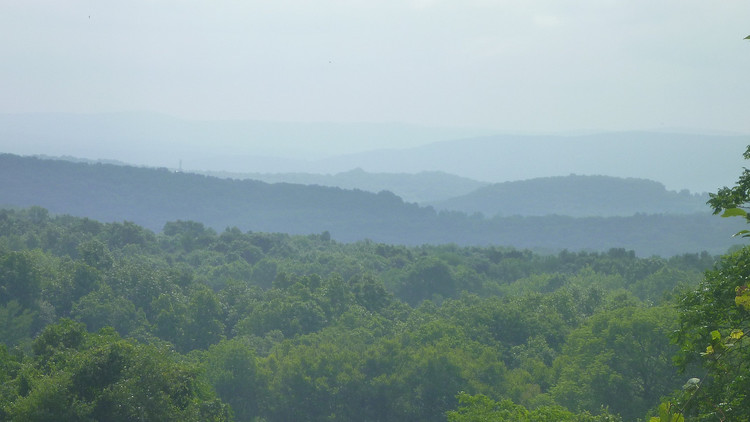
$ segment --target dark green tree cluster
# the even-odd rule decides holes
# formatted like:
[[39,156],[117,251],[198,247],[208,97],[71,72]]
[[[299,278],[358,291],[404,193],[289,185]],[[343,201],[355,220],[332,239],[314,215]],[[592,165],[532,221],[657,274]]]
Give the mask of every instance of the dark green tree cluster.
[[132,339],[124,339],[111,329],[104,329],[96,333],[87,332],[84,325],[64,318],[58,323],[47,326],[32,343],[30,355],[22,359],[8,352],[4,346],[0,346],[0,353],[4,358],[1,379],[3,383],[0,414],[3,420],[26,421],[84,421],[99,420],[122,421],[150,420],[169,421],[231,421],[231,410],[216,397],[208,384],[198,377],[199,369],[197,364],[188,362],[164,345],[142,344]]

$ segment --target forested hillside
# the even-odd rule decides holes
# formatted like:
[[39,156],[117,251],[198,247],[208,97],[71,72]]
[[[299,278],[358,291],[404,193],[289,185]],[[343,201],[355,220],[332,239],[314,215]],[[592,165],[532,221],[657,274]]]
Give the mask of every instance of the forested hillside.
[[495,184],[479,188],[472,192],[452,199],[431,203],[435,208],[460,211],[468,213],[480,212],[488,216],[506,216],[521,215],[528,216],[561,215],[578,217],[601,216],[631,216],[638,213],[653,214],[688,214],[705,212],[708,194],[692,194],[686,190],[679,192],[669,191],[660,183],[643,179],[626,179],[603,176],[569,175],[571,176],[542,178]]
[[158,234],[130,222],[105,223],[86,218],[52,215],[36,206],[26,210],[0,210],[0,418],[4,420],[111,420],[115,414],[125,420],[306,421],[605,421],[634,420],[655,412],[661,397],[678,390],[695,371],[679,374],[671,359],[677,348],[669,339],[679,323],[671,298],[697,285],[716,259],[707,253],[639,259],[633,252],[615,248],[605,253],[565,252],[543,256],[524,250],[497,247],[401,246],[370,242],[338,243],[327,233],[304,236],[243,231],[234,227],[218,232],[198,222],[172,221]]
[[56,214],[69,214],[107,222],[132,221],[153,231],[160,231],[166,222],[178,220],[198,221],[219,232],[230,226],[252,231],[303,234],[327,232],[337,241],[354,242],[366,239],[393,244],[409,245],[453,243],[464,246],[500,245],[557,252],[563,249],[605,251],[614,247],[634,250],[641,256],[659,255],[666,256],[705,250],[715,254],[722,253],[739,241],[726,235],[742,229],[741,222],[712,218],[708,213],[681,215],[655,215],[639,214],[631,217],[595,218],[577,218],[560,216],[491,218],[454,212],[442,212],[408,203],[388,191],[375,194],[357,190],[289,184],[272,184],[247,180],[230,180],[158,169],[37,159],[4,154],[0,159],[0,205],[18,207],[41,206]]

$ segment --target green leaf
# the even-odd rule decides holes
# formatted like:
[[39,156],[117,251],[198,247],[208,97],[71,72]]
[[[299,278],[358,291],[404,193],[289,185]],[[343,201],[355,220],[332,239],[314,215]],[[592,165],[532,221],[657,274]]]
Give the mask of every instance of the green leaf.
[[721,333],[717,330],[715,330],[710,333],[711,335],[711,341],[712,343],[721,341]]
[[724,217],[731,217],[738,216],[747,217],[747,212],[744,210],[740,208],[727,208],[721,216]]
[[662,403],[659,407],[659,417],[651,417],[648,422],[684,422],[684,417],[679,413],[672,413],[672,408],[671,404],[666,403]]
[[746,237],[750,236],[750,230],[741,230],[733,235],[733,237],[741,236],[742,237]]
[[742,307],[746,310],[750,310],[750,288],[745,285],[743,286],[737,286],[735,289],[736,295],[735,300],[735,304]]
[[666,403],[662,403],[659,407],[659,417],[658,419],[663,422],[664,421],[669,421],[671,418],[671,412],[670,405]]

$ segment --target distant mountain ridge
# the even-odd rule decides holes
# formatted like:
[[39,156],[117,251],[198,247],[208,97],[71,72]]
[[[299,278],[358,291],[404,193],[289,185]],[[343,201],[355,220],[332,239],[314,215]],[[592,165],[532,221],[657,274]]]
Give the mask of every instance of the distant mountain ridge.
[[[73,155],[81,158],[115,160],[154,167],[176,168],[181,159],[186,169],[243,172],[304,172],[312,162],[326,157],[385,147],[410,147],[443,140],[456,139],[490,133],[486,129],[431,127],[401,123],[386,123],[288,122],[241,120],[210,121],[183,119],[163,114],[148,112],[123,112],[91,114],[63,113],[36,113],[0,114],[0,151],[22,155]],[[343,170],[348,170],[357,166],[348,166]]]
[[430,204],[436,208],[460,211],[468,213],[480,212],[489,217],[521,215],[528,216],[561,215],[577,217],[609,216],[630,216],[638,213],[655,214],[688,214],[705,211],[708,194],[692,194],[686,190],[678,192],[666,190],[663,184],[651,180],[602,176],[568,175],[570,176],[538,178],[522,181],[507,182],[488,185],[461,196],[442,201],[437,201]]
[[366,172],[360,168],[334,174],[292,173],[243,173],[221,172],[196,172],[217,177],[258,180],[270,183],[289,183],[335,187],[346,189],[358,189],[375,193],[382,191],[390,191],[402,198],[407,202],[426,203],[444,200],[471,192],[489,183],[483,182],[438,171],[426,172],[420,172],[415,174],[399,173],[372,173]]
[[[221,178],[260,181],[273,184],[284,183],[333,187],[349,190],[361,190],[374,193],[385,191],[392,192],[407,202],[431,206],[438,210],[460,211],[468,214],[481,213],[487,217],[520,215],[527,216],[559,215],[576,217],[613,216],[630,216],[638,213],[655,214],[685,214],[705,212],[708,195],[692,193],[686,190],[669,192],[661,183],[645,179],[579,175],[538,178],[492,184],[441,172],[399,173],[371,173],[358,168],[349,171],[333,174],[295,173],[243,173],[206,171],[193,173]],[[68,156],[62,157],[37,156],[41,159],[70,161],[74,163],[128,165],[124,162],[82,159]]]
[[750,143],[750,135],[713,135],[646,132],[614,132],[597,134],[564,136],[558,135],[496,135],[437,142],[405,149],[386,149],[339,156],[316,161],[316,166],[334,171],[344,168],[360,167],[367,171],[389,173],[427,171],[441,171],[474,179],[498,183],[544,177],[564,176],[571,174],[600,175],[625,178],[643,178],[660,182],[672,190],[688,189],[692,192],[711,192],[722,186],[731,186],[736,180],[736,170],[744,165],[742,154]]
[[632,217],[576,218],[563,216],[537,217],[478,218],[457,212],[438,212],[431,208],[407,203],[387,190],[377,194],[356,190],[282,183],[270,184],[258,181],[225,179],[158,169],[102,164],[77,163],[0,154],[0,206],[19,207],[41,206],[54,213],[93,218],[103,222],[130,221],[159,232],[166,222],[180,220],[198,221],[218,231],[234,226],[244,231],[279,232],[294,234],[314,234],[328,231],[333,240],[347,242],[369,239],[378,242],[409,245],[454,243],[460,245],[495,245],[544,250],[552,252],[564,249],[605,251],[611,248],[633,249],[640,256],[660,255],[667,256],[691,252],[723,253],[733,245],[743,243],[730,235],[744,228],[744,222],[711,216],[708,208],[704,213],[684,215],[637,215]]
[[688,189],[692,192],[711,192],[722,186],[731,186],[736,180],[736,170],[744,165],[742,154],[750,141],[750,135],[648,132],[642,131],[557,135],[500,134],[485,129],[425,127],[395,123],[327,123],[240,121],[204,121],[181,119],[161,114],[136,112],[91,114],[51,113],[0,114],[0,151],[24,155],[69,155],[91,159],[117,160],[140,166],[178,168],[180,161],[186,171],[228,171],[238,173],[299,173],[336,174],[358,168],[370,173],[398,173],[443,172],[471,179],[495,183],[576,174],[645,178],[663,183],[670,190]]

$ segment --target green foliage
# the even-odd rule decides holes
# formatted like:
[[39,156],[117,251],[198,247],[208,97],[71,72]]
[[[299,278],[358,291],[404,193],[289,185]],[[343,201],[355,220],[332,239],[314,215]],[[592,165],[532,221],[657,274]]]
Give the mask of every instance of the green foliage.
[[101,270],[110,269],[113,263],[113,258],[109,250],[105,244],[99,240],[93,239],[81,244],[78,248],[78,254],[82,262],[91,267]]
[[359,400],[363,376],[357,368],[359,357],[351,351],[336,347],[328,342],[314,345],[301,345],[291,348],[280,348],[268,358],[270,364],[274,366],[268,388],[269,400],[265,412],[271,420],[307,420],[312,421],[335,420],[360,420],[362,410],[352,405]]
[[94,334],[86,333],[82,326],[71,321],[64,321],[60,324],[49,326],[33,343],[33,361],[24,364],[27,375],[24,382],[29,386],[4,408],[10,420],[27,421],[69,420],[73,421],[100,420],[120,421],[141,420],[182,421],[226,421],[230,419],[228,408],[215,399],[197,378],[198,372],[194,366],[180,361],[166,348],[141,344],[135,341],[122,339],[110,329]]
[[[4,300],[0,307],[0,410],[0,419],[39,420],[61,417],[73,420],[107,419],[115,405],[124,408],[122,419],[138,420],[147,413],[157,420],[226,418],[228,404],[237,420],[445,421],[447,411],[470,412],[456,396],[460,391],[496,398],[504,410],[524,420],[605,420],[601,405],[625,414],[655,405],[659,394],[680,385],[670,378],[665,333],[677,317],[662,304],[714,262],[709,254],[644,259],[622,248],[601,253],[564,251],[551,256],[500,247],[468,248],[451,245],[408,247],[368,242],[338,243],[323,235],[298,236],[245,232],[232,227],[219,233],[196,222],[178,221],[157,235],[131,223],[103,223],[35,210],[0,211],[0,263]],[[711,344],[719,354],[746,339],[717,328],[722,335]],[[741,311],[746,293],[733,288],[731,299]],[[659,383],[642,375],[644,371],[661,378]]]
[[415,305],[426,299],[434,298],[439,300],[443,298],[448,298],[456,295],[456,282],[449,266],[442,261],[434,258],[426,258],[417,261],[407,273],[406,278],[401,285],[398,295],[411,305]]
[[746,281],[750,274],[750,248],[745,248],[723,258],[716,269],[708,272],[698,288],[684,294],[679,302],[680,322],[677,340],[681,347],[680,362],[683,367],[693,364],[700,364],[708,371],[695,398],[685,403],[685,414],[709,419],[718,412],[731,420],[742,420],[750,418],[750,402],[746,393],[750,388],[750,368],[746,365],[750,359],[745,334],[750,328],[750,311],[745,307]]
[[668,403],[662,403],[658,409],[658,417],[651,417],[648,422],[684,422],[684,417],[681,412]]
[[633,420],[642,415],[658,403],[659,397],[667,395],[682,383],[670,357],[677,351],[668,338],[676,327],[676,313],[671,307],[661,307],[645,308],[628,306],[596,314],[569,336],[562,353],[555,363],[560,375],[556,386],[550,390],[557,402],[571,409],[595,412],[602,403],[606,403],[610,410],[621,415],[627,420]]
[[217,343],[224,338],[224,312],[217,296],[210,290],[205,287],[197,287],[188,296],[177,294],[161,294],[154,299],[151,306],[155,315],[153,319],[155,326],[155,333],[163,339],[170,341],[179,351],[184,352],[196,349],[205,349],[209,346]]
[[126,298],[115,294],[110,287],[105,286],[84,296],[74,303],[70,315],[76,320],[85,323],[90,331],[96,331],[106,326],[113,327],[122,335],[127,335],[146,325],[145,316],[142,312],[137,311],[134,303]]
[[0,307],[0,338],[7,346],[14,346],[19,344],[25,340],[30,340],[31,330],[34,322],[35,312],[23,307],[16,300],[13,300]]
[[[750,321],[747,280],[750,275],[750,248],[746,247],[724,257],[713,270],[706,272],[703,280],[696,289],[686,291],[679,299],[679,328],[675,337],[682,350],[677,361],[685,371],[695,371],[694,365],[702,366],[706,374],[702,380],[693,377],[684,385],[682,394],[674,394],[672,400],[660,406],[658,420],[678,420],[684,416],[696,420],[750,420],[750,401],[747,394],[750,388],[748,341],[745,335]],[[709,204],[716,214],[723,212],[722,217],[743,217],[750,223],[750,217],[745,209],[750,201],[750,170],[745,169],[733,188],[723,187],[714,194],[710,194]],[[750,146],[748,146],[743,158],[750,159]],[[748,231],[744,230],[736,234],[748,238]]]
[[11,252],[0,255],[0,304],[5,304],[12,300],[16,301],[25,307],[32,307],[34,303],[39,297],[41,285],[39,271],[35,263],[34,257],[32,252]]
[[[750,219],[746,211],[742,209],[750,200],[750,170],[744,169],[737,182],[732,188],[726,187],[722,187],[715,193],[708,194],[710,198],[707,203],[713,208],[714,214],[718,214],[723,211],[722,216],[728,217],[735,216],[741,216]],[[744,159],[750,159],[750,145],[743,155]]]
[[470,395],[462,391],[458,396],[460,406],[455,410],[446,412],[448,422],[615,422],[621,419],[607,412],[594,416],[586,412],[576,414],[558,406],[544,406],[531,410],[519,405],[515,404],[510,400],[495,401],[481,394]]
[[69,350],[77,350],[84,342],[86,338],[86,333],[84,325],[67,319],[63,319],[57,324],[48,326],[44,330],[32,343],[32,351],[39,363],[46,366],[54,364],[54,356],[63,355],[63,352]]
[[261,372],[254,352],[248,343],[240,339],[223,340],[209,348],[202,359],[203,371],[203,377],[214,389],[221,400],[230,405],[236,418],[241,421],[250,420],[258,414],[265,400],[265,393],[267,386],[267,375]]

